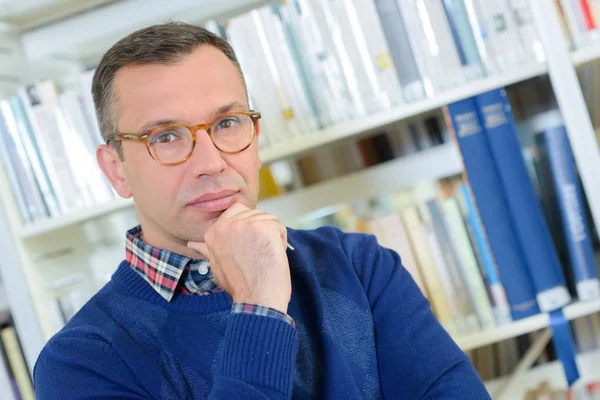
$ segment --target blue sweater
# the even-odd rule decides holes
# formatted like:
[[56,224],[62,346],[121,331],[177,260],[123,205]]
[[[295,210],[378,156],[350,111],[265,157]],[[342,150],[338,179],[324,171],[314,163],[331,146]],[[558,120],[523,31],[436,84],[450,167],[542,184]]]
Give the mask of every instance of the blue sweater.
[[55,399],[342,399],[439,399],[443,398],[490,399],[488,394],[466,355],[457,347],[432,314],[428,303],[395,253],[379,246],[373,236],[343,233],[333,228],[323,228],[313,231],[289,231],[289,241],[297,250],[288,252],[292,281],[292,296],[287,313],[296,321],[296,328],[285,322],[267,316],[231,314],[231,297],[225,292],[203,296],[179,295],[168,303],[125,263],[121,264],[109,283],[91,299],[65,327],[46,344],[35,366],[34,383],[38,400]]

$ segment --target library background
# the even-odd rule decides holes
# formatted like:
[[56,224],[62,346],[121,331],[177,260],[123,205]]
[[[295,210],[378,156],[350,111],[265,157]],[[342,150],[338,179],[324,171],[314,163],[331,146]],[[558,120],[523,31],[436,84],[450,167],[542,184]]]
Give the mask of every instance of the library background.
[[[252,108],[262,111],[260,208],[279,216],[288,226],[309,229],[324,225],[376,235],[379,243],[398,252],[443,326],[469,356],[494,399],[600,399],[600,239],[600,13],[600,0],[169,0],[0,0],[0,399],[32,399],[31,370],[42,347],[110,277],[124,256],[125,231],[138,223],[131,201],[118,198],[95,163],[95,148],[101,143],[90,91],[92,76],[102,54],[119,38],[139,28],[169,20],[199,24],[232,42],[247,80]],[[552,338],[570,332],[577,365],[568,364],[569,353]]]

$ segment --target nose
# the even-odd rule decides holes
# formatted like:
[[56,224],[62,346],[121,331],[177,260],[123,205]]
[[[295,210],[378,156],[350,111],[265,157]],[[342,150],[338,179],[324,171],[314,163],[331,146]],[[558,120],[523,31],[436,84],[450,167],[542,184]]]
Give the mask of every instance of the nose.
[[199,129],[196,133],[196,140],[195,147],[190,157],[186,162],[191,164],[196,176],[214,176],[224,171],[227,165],[226,161],[223,159],[222,154],[214,145],[211,139],[205,129]]

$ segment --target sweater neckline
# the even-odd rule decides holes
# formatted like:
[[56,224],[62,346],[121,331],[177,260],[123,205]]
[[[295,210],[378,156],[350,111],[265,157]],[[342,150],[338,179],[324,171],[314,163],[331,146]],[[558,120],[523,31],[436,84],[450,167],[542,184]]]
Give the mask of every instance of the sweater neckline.
[[118,268],[113,275],[109,284],[113,284],[118,292],[127,295],[133,296],[152,303],[167,309],[176,310],[198,312],[211,312],[230,309],[232,305],[232,300],[228,293],[224,291],[206,295],[188,295],[180,293],[174,296],[170,302],[166,301],[163,297],[158,294],[155,289],[130,267],[126,261],[122,261]]

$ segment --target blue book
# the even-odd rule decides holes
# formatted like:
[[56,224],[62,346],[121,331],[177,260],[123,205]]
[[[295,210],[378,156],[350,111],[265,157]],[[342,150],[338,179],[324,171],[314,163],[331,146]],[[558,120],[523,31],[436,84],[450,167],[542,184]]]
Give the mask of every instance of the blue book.
[[504,89],[495,89],[474,97],[479,117],[483,124],[486,138],[493,157],[494,163],[499,174],[501,186],[505,196],[511,219],[535,288],[538,305],[542,311],[551,311],[562,307],[571,301],[557,253],[538,198],[528,173],[517,134],[516,124]]
[[467,178],[471,188],[479,214],[487,235],[489,245],[494,256],[500,278],[504,286],[511,309],[511,316],[516,320],[539,313],[539,309],[536,300],[534,286],[520,245],[517,238],[496,166],[482,128],[474,99],[470,98],[448,105],[447,109],[453,133],[461,151]]
[[576,283],[577,294],[580,300],[588,300],[600,296],[600,283],[596,269],[589,228],[584,207],[583,196],[571,147],[564,126],[558,126],[547,130],[543,134],[556,195],[560,211],[564,235],[567,245],[571,266]]

